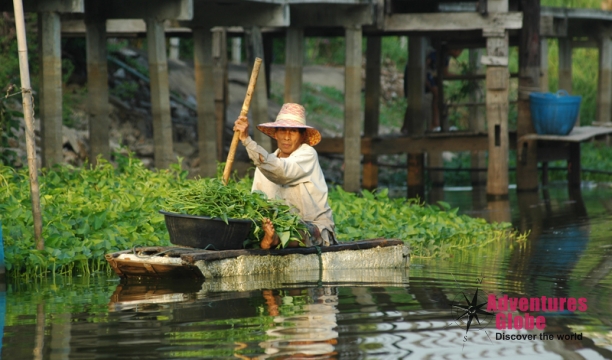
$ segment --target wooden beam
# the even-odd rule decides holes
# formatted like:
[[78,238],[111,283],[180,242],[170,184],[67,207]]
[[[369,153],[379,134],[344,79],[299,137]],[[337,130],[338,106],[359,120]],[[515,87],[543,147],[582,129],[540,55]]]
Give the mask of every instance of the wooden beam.
[[483,16],[478,13],[472,12],[460,13],[434,13],[412,14],[393,14],[385,17],[384,30],[389,31],[459,31],[489,29],[520,29],[522,25],[522,20],[523,14],[520,12],[496,13],[491,13],[487,16]]
[[147,28],[148,57],[150,78],[151,104],[153,123],[154,153],[155,168],[164,169],[168,168],[171,163],[175,161],[173,157],[173,136],[170,107],[170,99],[167,60],[166,56],[165,35],[163,29],[163,22],[156,19],[150,18],[146,20]]
[[609,124],[612,120],[611,116],[612,108],[612,41],[609,34],[603,33],[605,34],[601,34],[599,53],[599,74],[598,81],[597,104],[597,124]]
[[[380,79],[381,73],[381,47],[382,41],[381,37],[375,36],[370,36],[367,39],[365,92],[364,129],[365,136],[369,137],[378,135],[379,127],[381,83]],[[364,156],[363,175],[363,187],[370,190],[375,189],[378,185],[378,172],[377,157],[370,155]]]
[[301,99],[303,79],[304,47],[304,28],[289,27],[286,32],[285,73],[285,78],[284,101],[287,103],[301,103]]
[[409,38],[408,51],[408,62],[406,70],[404,74],[405,88],[407,92],[407,107],[402,128],[402,133],[406,133],[412,135],[420,135],[424,134],[428,127],[431,116],[431,105],[427,102],[426,104],[424,91],[425,87],[426,62],[426,52],[427,46],[425,38],[420,36],[412,36]]
[[[518,137],[535,132],[532,121],[530,110],[529,96],[531,92],[536,92],[540,91],[540,42],[539,32],[540,18],[540,0],[520,0],[521,8],[525,14],[523,26],[520,33],[519,60],[519,89],[517,131]],[[536,156],[537,156],[537,149],[533,146],[529,146],[523,149],[524,161],[517,161],[517,186],[518,190],[526,190],[533,191],[538,189],[538,176]]]
[[43,12],[38,14],[39,42],[39,48],[41,59],[41,90],[40,101],[42,164],[45,168],[63,162],[62,113],[62,70],[60,26],[60,18],[58,13],[52,12]]
[[344,92],[345,96],[344,109],[344,141],[345,145],[344,152],[344,177],[343,188],[347,191],[358,191],[361,186],[361,146],[360,135],[362,127],[361,94],[362,48],[362,31],[360,27],[347,27],[345,30],[345,83]]
[[[461,133],[453,132],[453,135],[443,136],[413,137],[398,137],[362,138],[360,147],[361,154],[366,155],[370,154],[373,155],[396,154],[427,152],[442,149],[453,152],[472,151],[484,151],[488,150],[488,136],[484,133]],[[324,138],[316,147],[317,152],[321,154],[342,154],[344,151],[344,142],[342,138]]]
[[572,94],[572,45],[571,47],[572,39],[565,37],[558,39],[558,50],[559,54],[558,59],[558,89],[561,90],[561,89],[565,90],[570,94]]
[[[483,109],[472,105],[469,110],[469,121],[470,131],[477,132],[486,132],[486,119]],[[483,51],[480,49],[469,49],[469,59],[470,69],[472,69],[472,75],[483,75],[484,68],[478,63]],[[486,168],[486,152],[482,151],[472,151],[470,155],[471,157],[471,169]],[[474,171],[470,174],[472,186],[478,186],[486,184],[486,173]],[[483,91],[479,83],[475,83],[477,87],[470,94],[470,100],[474,103],[481,103],[483,100]]]
[[354,4],[349,5],[345,4],[337,4],[327,6],[323,6],[319,3],[315,4],[291,4],[290,19],[291,26],[302,27],[359,27],[365,25],[373,25],[375,20],[374,7],[368,3]]
[[[252,100],[250,113],[252,118],[252,124],[255,126],[264,123],[269,122],[268,113],[268,108],[267,85],[265,67],[261,67],[259,73]],[[263,48],[263,40],[260,27],[254,26],[245,32],[247,55],[247,62],[248,76],[247,81],[250,76],[255,59],[258,57],[262,59],[265,64],[266,61]],[[272,151],[276,147],[276,143],[272,144],[272,139],[260,131],[254,131],[254,141],[268,151]]]
[[87,27],[87,49],[88,101],[90,143],[90,162],[96,165],[96,157],[101,154],[105,159],[110,160],[110,131],[108,79],[106,42],[105,23],[103,20],[88,20],[86,25]]
[[216,175],[217,157],[217,139],[214,98],[214,93],[212,43],[212,32],[207,28],[195,28],[193,31],[194,53],[194,64],[197,104],[198,108],[198,124],[197,128],[198,136],[199,162],[200,176],[205,177],[213,177]]
[[250,27],[254,26],[265,27],[285,27],[290,25],[290,9],[288,4],[284,4],[246,1],[242,2],[235,1],[230,4],[226,2],[204,1],[194,1],[194,14],[192,20],[181,22],[181,25],[187,27],[207,25],[211,27],[218,26],[237,26]]
[[217,148],[217,161],[226,161],[224,149],[225,137],[224,129],[226,120],[226,112],[228,100],[228,75],[227,40],[226,29],[218,27],[213,30],[213,44],[212,48],[213,64],[214,99],[215,107],[216,130]]
[[[508,195],[508,158],[509,140],[508,136],[509,84],[509,75],[507,66],[488,66],[486,72],[486,84],[487,88],[486,97],[486,110],[489,144],[488,155],[489,153],[487,179],[487,196],[504,197]],[[489,37],[487,40],[487,55],[495,57],[504,58],[508,58],[508,33],[506,32],[504,37]]]

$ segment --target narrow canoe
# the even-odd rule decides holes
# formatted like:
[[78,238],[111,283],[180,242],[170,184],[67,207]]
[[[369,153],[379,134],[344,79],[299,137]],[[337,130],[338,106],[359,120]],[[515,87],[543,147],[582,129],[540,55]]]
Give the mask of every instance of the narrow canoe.
[[400,239],[375,239],[346,242],[326,247],[291,248],[274,250],[248,249],[234,250],[207,250],[183,247],[143,247],[111,253],[104,256],[115,272],[122,278],[145,277],[172,278],[211,278],[272,273],[282,273],[293,272],[297,269],[304,270],[382,269],[403,268],[409,267],[410,253],[409,247]]

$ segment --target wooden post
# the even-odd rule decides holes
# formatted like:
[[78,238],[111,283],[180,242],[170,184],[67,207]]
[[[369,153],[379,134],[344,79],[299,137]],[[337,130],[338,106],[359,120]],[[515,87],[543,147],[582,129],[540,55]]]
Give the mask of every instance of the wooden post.
[[612,43],[609,32],[605,31],[601,33],[599,51],[599,76],[597,98],[597,125],[605,125],[611,123],[612,101]]
[[28,52],[25,27],[23,4],[21,0],[13,0],[14,13],[18,48],[18,56],[20,72],[23,110],[25,123],[26,147],[29,175],[31,199],[36,247],[39,250],[44,250],[44,240],[42,237],[42,218],[40,206],[40,198],[38,178],[36,149],[34,129],[34,123],[32,93],[28,61]]
[[[531,118],[529,97],[530,93],[540,91],[540,43],[539,31],[540,19],[540,0],[521,0],[523,14],[523,26],[521,30],[519,52],[519,87],[517,133],[519,139],[523,136],[535,132]],[[517,159],[517,190],[522,191],[533,191],[538,189],[537,155],[537,142],[518,143],[521,158]]]
[[288,27],[286,33],[285,76],[284,99],[285,103],[301,103],[301,93],[303,77],[304,42],[304,31],[302,28]]
[[41,137],[42,159],[42,166],[50,167],[63,161],[62,126],[62,77],[61,54],[61,26],[59,13],[53,12],[40,12],[38,18],[38,33],[41,59],[40,96]]
[[572,94],[572,48],[571,39],[566,37],[558,38],[558,47],[559,57],[558,66],[558,89],[561,90],[561,89],[565,90],[570,94]]
[[212,34],[209,28],[192,28],[194,44],[194,66],[197,102],[198,118],[198,144],[200,164],[200,176],[205,177],[214,177],[216,174],[217,156],[217,138],[215,112],[214,96],[215,92],[213,80]]
[[568,169],[568,186],[571,188],[580,188],[581,182],[581,172],[580,149],[580,142],[571,142],[569,145],[569,158],[567,163]]
[[[486,132],[486,121],[483,109],[480,107],[474,106],[469,109],[469,122],[470,130],[474,132]],[[469,50],[469,58],[470,68],[473,74],[483,74],[483,69],[480,63],[480,58],[482,54],[482,50],[479,49]],[[486,153],[483,151],[471,151],[471,168],[473,169],[486,168]],[[472,171],[470,175],[472,186],[480,186],[486,184],[486,173],[481,171]],[[478,85],[470,95],[470,101],[476,103],[482,102],[483,94],[480,86]]]
[[107,62],[106,39],[106,19],[87,19],[86,24],[87,54],[88,98],[89,106],[88,110],[89,114],[90,152],[89,156],[91,164],[95,166],[97,162],[96,157],[100,155],[107,160],[110,160],[110,131],[108,77]]
[[486,99],[486,111],[488,127],[489,153],[487,179],[487,195],[494,197],[504,197],[508,195],[508,156],[509,152],[508,133],[508,119],[509,101],[508,97],[509,87],[508,56],[508,34],[506,30],[493,31],[494,36],[487,37],[487,56],[482,58],[487,66],[486,75],[486,84],[487,88]]
[[173,156],[173,143],[168,76],[164,25],[162,20],[151,18],[146,19],[149,69],[150,77],[151,101],[153,123],[154,151],[155,165],[157,169],[165,169],[174,161]]
[[[373,137],[378,135],[379,129],[381,86],[380,75],[381,77],[381,37],[377,36],[369,36],[367,39],[365,92],[364,127],[364,137]],[[378,184],[378,173],[377,156],[373,155],[364,155],[363,176],[363,188],[371,190],[377,188]]]
[[548,51],[549,53],[548,38],[541,38],[540,47],[541,62],[540,63],[540,74],[541,72],[540,81],[540,92],[549,92],[549,60]]
[[[265,66],[260,68],[258,78],[253,95],[253,99],[251,105],[251,113],[254,126],[262,123],[269,122],[268,111],[267,87],[266,82]],[[264,65],[266,61],[264,57],[262,33],[259,27],[255,26],[245,32],[246,40],[248,71],[248,75],[250,76],[253,64],[257,57],[262,58]],[[253,138],[257,144],[270,152],[273,148],[272,139],[266,135],[259,131],[253,131]],[[276,144],[273,145],[275,149]]]
[[428,118],[426,114],[430,114],[431,104],[426,104],[424,93],[426,66],[425,62],[426,58],[426,38],[417,36],[411,36],[409,40],[408,49],[408,62],[405,74],[405,88],[407,92],[407,106],[402,133],[412,135],[420,135],[424,134],[428,126]]
[[408,153],[407,156],[407,197],[412,198],[419,197],[420,199],[424,199],[425,190],[424,177],[424,153]]
[[228,72],[227,68],[228,64],[226,37],[226,32],[224,28],[216,28],[212,31],[213,35],[213,43],[212,47],[213,59],[214,102],[215,106],[216,132],[217,160],[221,162],[225,160],[226,156],[224,151],[225,139],[225,134],[226,112],[228,101]]
[[362,122],[361,105],[361,89],[362,51],[361,47],[362,43],[362,30],[359,26],[345,28],[345,78],[344,131],[344,182],[343,186],[345,191],[355,192],[360,189],[361,131]]
[[[444,84],[444,71],[446,67],[447,48],[440,42],[436,42],[436,74],[437,72],[436,83],[438,91],[438,96],[436,105],[438,116],[438,122],[437,126],[439,126],[441,132],[446,132],[449,130],[449,126],[446,105],[445,107]],[[432,124],[432,128],[436,128],[436,124]]]

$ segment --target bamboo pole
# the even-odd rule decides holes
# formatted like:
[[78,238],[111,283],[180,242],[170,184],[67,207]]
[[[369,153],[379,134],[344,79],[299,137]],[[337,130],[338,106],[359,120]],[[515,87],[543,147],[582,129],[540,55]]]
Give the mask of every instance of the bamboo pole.
[[30,81],[26,35],[23,5],[22,0],[13,0],[18,46],[18,51],[20,71],[23,106],[23,110],[26,128],[25,132],[31,196],[32,208],[36,246],[38,250],[44,250],[44,241],[42,237],[42,219],[40,207],[40,197],[37,170],[33,113],[32,91]]
[[[246,117],[248,113],[249,108],[253,92],[254,91],[262,60],[261,58],[256,58],[251,75],[247,90],[240,114],[240,117]],[[224,185],[227,185],[230,175],[235,156],[237,146],[239,139],[239,132],[235,130],[233,137],[230,147],[226,163],[223,174],[223,181]]]

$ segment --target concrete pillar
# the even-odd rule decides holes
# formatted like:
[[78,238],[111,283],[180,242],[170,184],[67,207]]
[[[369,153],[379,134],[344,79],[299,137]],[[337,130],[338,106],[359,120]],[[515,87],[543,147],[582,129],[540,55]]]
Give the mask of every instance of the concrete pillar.
[[[370,138],[378,135],[379,129],[381,86],[380,76],[381,76],[381,36],[371,36],[367,38],[365,92],[364,129],[364,136]],[[363,169],[363,188],[371,190],[377,188],[378,184],[378,172],[377,157],[373,155],[365,155]]]
[[50,167],[63,161],[62,126],[62,78],[61,55],[61,24],[59,14],[54,12],[40,12],[39,17],[39,38],[41,62],[40,95],[40,107],[42,151],[42,166]]
[[603,33],[600,38],[599,51],[599,76],[597,98],[597,125],[608,124],[611,122],[612,100],[612,42],[610,37],[610,33]]
[[169,55],[169,59],[176,60],[180,59],[179,58],[180,50],[180,38],[176,37],[172,37],[174,38],[170,38],[169,42],[170,44]]
[[541,52],[540,72],[541,73],[540,80],[540,86],[541,92],[549,92],[549,60],[548,51],[549,53],[548,38],[541,38],[540,45]]
[[[508,129],[508,121],[509,101],[508,97],[509,87],[508,56],[508,32],[504,30],[501,36],[492,36],[487,38],[487,57],[486,84],[487,88],[486,99],[486,112],[488,129],[489,149],[487,180],[487,195],[494,197],[504,197],[508,195],[508,160],[509,152]],[[499,31],[496,35],[500,35]]]
[[227,67],[228,63],[227,55],[226,32],[224,28],[216,28],[213,32],[213,43],[212,47],[213,63],[214,98],[215,110],[217,147],[217,161],[226,161],[224,148],[226,135],[224,130],[227,116],[226,112],[228,101],[228,71]]
[[87,56],[88,96],[90,158],[90,162],[95,165],[97,156],[101,154],[103,158],[110,160],[110,133],[108,78],[106,43],[106,22],[104,19],[86,20]]
[[147,35],[148,55],[150,79],[151,100],[153,123],[154,151],[155,166],[159,169],[163,169],[168,168],[170,164],[174,162],[172,128],[169,91],[168,72],[166,53],[165,36],[163,21],[158,19],[146,18]]
[[409,40],[408,49],[408,62],[405,74],[405,88],[407,92],[407,108],[402,129],[402,133],[412,135],[421,135],[425,133],[428,125],[428,118],[426,115],[430,113],[428,109],[432,106],[426,102],[424,97],[426,65],[426,53],[427,43],[425,37],[415,36],[411,36]]
[[558,89],[561,90],[561,89],[565,90],[570,94],[572,94],[572,52],[571,39],[566,37],[558,39],[558,50],[559,54],[558,71]]
[[284,99],[285,103],[301,103],[301,95],[303,76],[304,42],[304,32],[303,28],[289,27],[286,32],[286,43],[285,47],[286,51],[285,58],[286,63],[285,68],[285,76]]
[[232,40],[232,46],[231,50],[232,62],[234,64],[241,64],[242,60],[241,52],[242,46],[242,39],[239,37],[233,37]]
[[345,28],[345,79],[344,130],[344,181],[343,186],[345,191],[355,192],[360,189],[361,161],[361,130],[362,126],[361,97],[362,43],[362,29],[358,26]]
[[194,64],[197,104],[198,116],[198,144],[200,164],[200,176],[205,177],[213,177],[216,175],[217,155],[217,139],[214,96],[212,45],[212,32],[207,28],[193,28],[194,52]]
[[[483,109],[479,106],[472,106],[469,110],[469,123],[470,131],[481,133],[486,131],[486,120]],[[482,49],[473,49],[469,51],[469,57],[470,69],[473,69],[472,74],[483,74],[483,68],[480,63],[480,59],[483,53]],[[486,153],[483,151],[471,151],[471,168],[474,169],[486,168]],[[486,173],[483,171],[472,171],[470,175],[472,186],[480,186],[486,184]],[[470,93],[470,101],[474,103],[479,103],[483,101],[483,92],[479,86]]]
[[[252,68],[256,57],[262,58],[263,62],[260,68],[257,81],[251,102],[250,111],[253,121],[253,126],[270,121],[268,115],[267,84],[266,77],[265,62],[262,33],[259,27],[255,26],[245,32],[247,46],[248,72],[247,82],[250,77]],[[266,150],[271,151],[276,148],[276,143],[273,144],[271,138],[259,131],[253,131],[253,137],[256,142]]]

